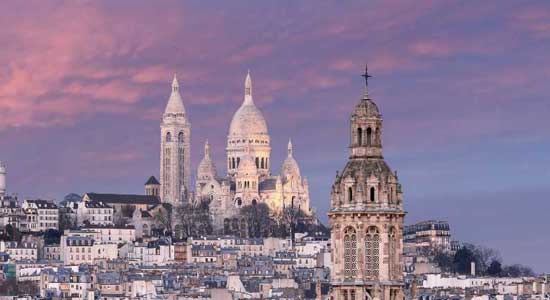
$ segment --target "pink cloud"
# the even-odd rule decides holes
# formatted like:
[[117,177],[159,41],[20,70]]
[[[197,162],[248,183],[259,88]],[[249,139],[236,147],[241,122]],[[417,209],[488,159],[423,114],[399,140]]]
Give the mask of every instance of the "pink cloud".
[[523,29],[528,31],[534,35],[538,37],[543,37],[545,38],[550,37],[550,8],[546,7],[541,7],[537,8],[532,8],[526,9],[515,14],[512,18],[512,23],[516,26]]
[[440,42],[432,41],[419,41],[414,43],[410,46],[410,50],[416,55],[429,56],[446,56],[452,53],[452,48],[448,44]]
[[228,58],[227,62],[234,64],[242,63],[249,60],[268,55],[273,52],[273,46],[268,44],[257,44],[244,49],[243,51],[239,50],[234,54]]

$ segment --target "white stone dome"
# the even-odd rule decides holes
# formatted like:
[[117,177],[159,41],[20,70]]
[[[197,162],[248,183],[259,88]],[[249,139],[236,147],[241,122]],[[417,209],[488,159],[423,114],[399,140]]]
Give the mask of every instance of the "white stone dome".
[[289,141],[288,146],[288,155],[286,159],[284,161],[281,170],[281,175],[284,180],[286,180],[292,178],[300,178],[301,175],[299,166],[296,160],[294,159],[293,154],[293,149],[291,141]]
[[230,124],[229,133],[229,137],[241,137],[245,138],[250,137],[254,137],[258,135],[267,135],[268,133],[267,124],[263,115],[259,109],[255,105],[252,98],[252,89],[250,73],[248,72],[245,83],[245,97],[243,103],[234,115]]
[[199,164],[197,171],[197,178],[200,179],[215,179],[217,176],[217,171],[215,166],[209,155],[209,144],[207,140],[205,144],[204,156],[200,163]]

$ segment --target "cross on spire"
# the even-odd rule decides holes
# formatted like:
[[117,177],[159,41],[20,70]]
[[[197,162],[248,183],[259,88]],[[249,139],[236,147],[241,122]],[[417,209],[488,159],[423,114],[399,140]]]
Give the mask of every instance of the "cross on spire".
[[368,71],[368,64],[365,64],[365,73],[362,75],[361,76],[365,78],[365,86],[368,87],[368,79],[373,76],[369,74]]
[[373,76],[369,74],[368,71],[368,66],[369,65],[365,64],[365,73],[362,75],[361,76],[365,78],[365,88],[364,99],[368,99],[368,79]]

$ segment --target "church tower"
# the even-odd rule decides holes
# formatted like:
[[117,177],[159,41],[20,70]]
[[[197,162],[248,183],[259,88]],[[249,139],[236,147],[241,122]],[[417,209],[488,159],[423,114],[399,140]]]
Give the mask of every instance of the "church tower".
[[4,196],[6,193],[6,166],[4,162],[0,161],[0,196]]
[[365,69],[366,88],[363,97],[352,113],[350,131],[351,143],[351,154],[343,171],[337,175],[331,191],[331,205],[329,216],[331,235],[331,257],[332,263],[331,276],[332,300],[351,300],[368,299],[391,300],[404,299],[403,285],[402,232],[405,213],[402,203],[402,192],[397,176],[384,160],[382,150],[382,118],[377,106],[368,94],[368,80],[370,76]]
[[161,132],[160,178],[161,184],[161,198],[162,202],[169,203],[173,205],[179,205],[185,202],[189,201],[190,191],[189,187],[190,181],[190,126],[179,90],[179,85],[175,75],[172,84],[172,90],[160,124]]

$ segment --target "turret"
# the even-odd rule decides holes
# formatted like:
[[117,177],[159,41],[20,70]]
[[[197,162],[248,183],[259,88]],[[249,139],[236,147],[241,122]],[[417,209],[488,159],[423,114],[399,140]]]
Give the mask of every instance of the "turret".
[[144,186],[145,188],[145,195],[159,197],[160,195],[160,184],[157,179],[153,176],[150,176]]
[[365,77],[365,92],[360,102],[355,108],[351,117],[351,157],[354,158],[361,157],[382,158],[382,142],[381,138],[382,134],[382,117],[376,104],[370,97],[368,93],[368,78],[372,77],[368,73],[368,71],[365,67],[365,74],[362,76]]
[[0,196],[4,196],[6,193],[6,188],[7,190],[6,183],[6,177],[7,175],[6,166],[4,162],[0,161]]

